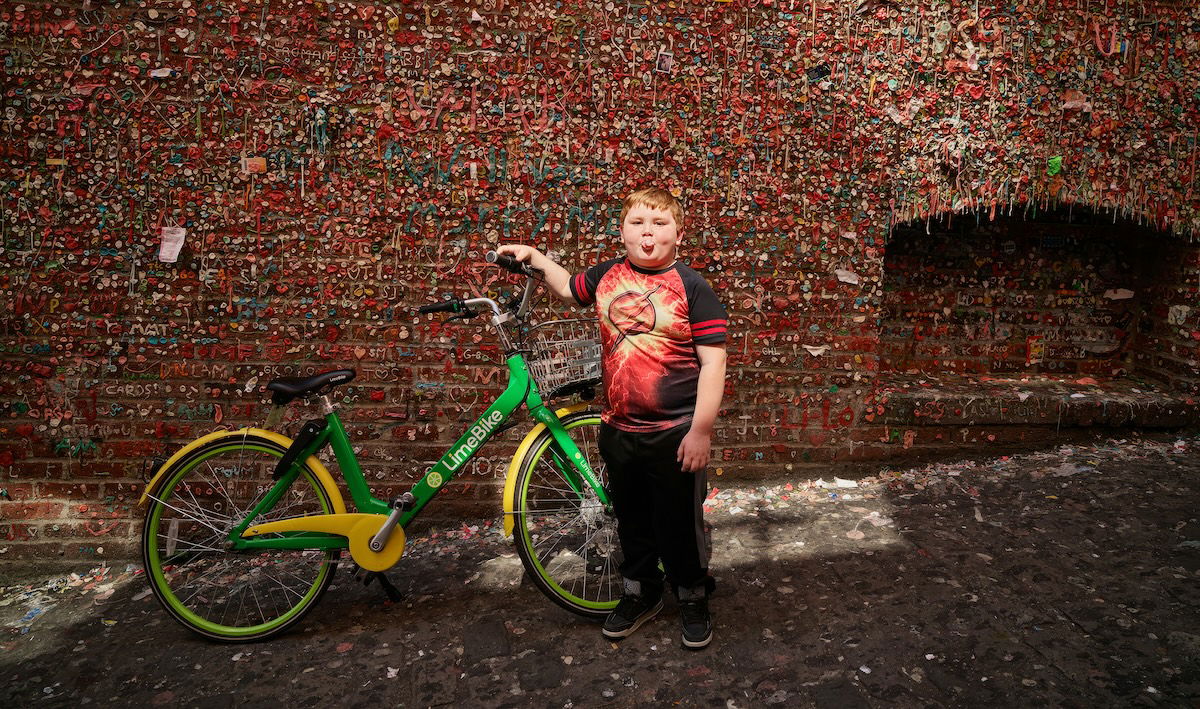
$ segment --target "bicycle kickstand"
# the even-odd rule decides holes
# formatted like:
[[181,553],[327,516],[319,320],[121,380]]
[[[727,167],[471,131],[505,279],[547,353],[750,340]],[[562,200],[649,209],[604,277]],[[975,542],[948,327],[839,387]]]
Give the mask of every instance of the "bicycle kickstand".
[[392,582],[388,578],[384,572],[367,572],[356,564],[351,576],[362,583],[365,587],[370,585],[372,581],[378,580],[380,586],[391,602],[398,603],[403,597],[401,593]]
[[[374,551],[379,551],[383,549],[392,533],[399,518],[403,512],[412,509],[416,501],[411,492],[407,492],[402,495],[396,497],[388,504],[392,511],[381,529],[372,539],[369,546]],[[355,563],[355,569],[352,573],[353,577],[362,581],[364,586],[368,586],[373,581],[377,579],[381,587],[391,602],[399,602],[402,596],[398,589],[394,586],[383,572],[366,572]]]

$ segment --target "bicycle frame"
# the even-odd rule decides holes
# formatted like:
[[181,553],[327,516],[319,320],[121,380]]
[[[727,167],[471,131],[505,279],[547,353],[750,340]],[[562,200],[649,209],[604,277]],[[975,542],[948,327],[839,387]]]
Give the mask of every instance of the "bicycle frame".
[[[416,504],[399,516],[398,525],[404,529],[437,494],[475,455],[496,433],[522,404],[526,404],[532,417],[550,431],[557,445],[551,448],[553,460],[569,485],[580,495],[589,487],[604,505],[610,504],[607,492],[599,482],[585,457],[571,438],[554,411],[545,405],[520,352],[513,352],[506,358],[509,378],[505,389],[450,447],[411,490]],[[330,409],[326,415],[326,428],[297,457],[295,462],[239,524],[229,532],[228,539],[235,549],[334,549],[347,547],[346,537],[320,533],[302,532],[271,538],[253,537],[243,539],[242,534],[259,515],[272,509],[299,475],[304,461],[327,444],[332,448],[356,508],[361,513],[388,515],[392,511],[388,502],[371,495],[365,476],[353,452],[351,441],[335,412]]]

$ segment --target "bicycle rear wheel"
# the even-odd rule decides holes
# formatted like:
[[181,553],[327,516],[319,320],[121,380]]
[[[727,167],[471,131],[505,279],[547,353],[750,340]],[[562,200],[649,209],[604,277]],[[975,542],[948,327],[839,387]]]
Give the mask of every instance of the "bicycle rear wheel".
[[[582,480],[583,492],[579,494],[569,485],[554,455],[558,447],[548,429],[538,436],[521,463],[516,481],[516,524],[514,536],[518,553],[530,577],[539,590],[561,607],[588,618],[601,619],[609,614],[621,596],[624,583],[619,571],[621,555],[614,514]],[[606,470],[597,445],[601,417],[594,411],[582,411],[563,417],[562,422],[602,485],[607,485]]]
[[[176,462],[152,495],[143,530],[142,549],[146,574],[153,592],[166,610],[182,624],[202,636],[225,642],[260,641],[286,631],[312,607],[331,583],[340,551],[274,549],[237,551],[226,548],[227,535],[273,486],[272,472],[286,448],[260,435],[234,431],[212,441]],[[262,522],[303,515],[332,513],[331,496],[306,465],[276,505],[255,520]]]

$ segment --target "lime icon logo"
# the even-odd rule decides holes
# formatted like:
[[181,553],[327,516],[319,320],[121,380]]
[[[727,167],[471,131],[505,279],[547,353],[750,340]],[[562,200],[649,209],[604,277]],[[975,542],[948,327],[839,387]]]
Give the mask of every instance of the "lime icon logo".
[[425,479],[431,488],[437,488],[441,486],[443,482],[443,478],[441,474],[437,472],[430,472]]

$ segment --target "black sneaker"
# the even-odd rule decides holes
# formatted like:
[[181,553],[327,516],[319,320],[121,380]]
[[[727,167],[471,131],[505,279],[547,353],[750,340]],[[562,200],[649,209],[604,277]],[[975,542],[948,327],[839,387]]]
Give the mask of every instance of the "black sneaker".
[[712,637],[712,625],[708,607],[707,596],[703,589],[697,592],[690,592],[685,589],[680,589],[679,610],[682,629],[682,642],[685,647],[691,649],[702,649],[710,644]]
[[626,590],[615,609],[611,612],[604,622],[602,630],[604,636],[613,639],[619,639],[627,637],[636,631],[640,626],[654,617],[663,607],[661,593],[646,595],[632,591],[627,584]]

